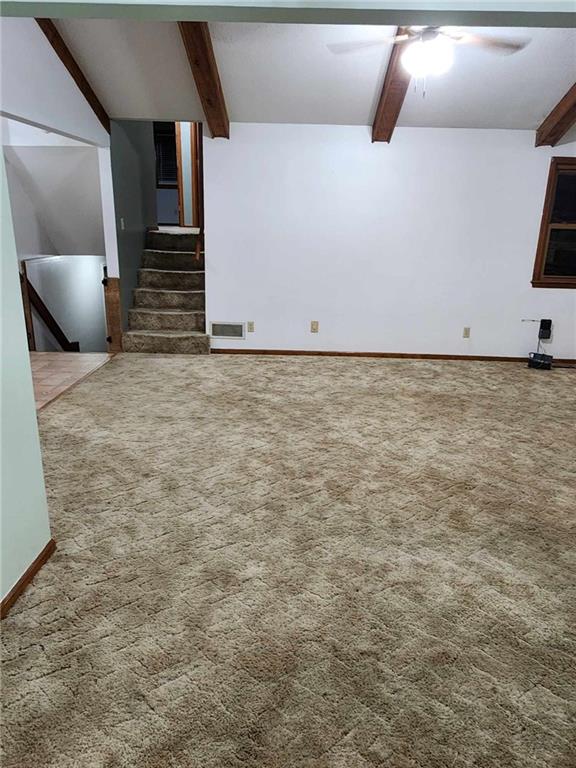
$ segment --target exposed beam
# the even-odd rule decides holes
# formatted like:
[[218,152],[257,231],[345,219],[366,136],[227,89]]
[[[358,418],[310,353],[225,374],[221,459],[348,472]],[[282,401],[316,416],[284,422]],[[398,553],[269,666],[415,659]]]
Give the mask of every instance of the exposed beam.
[[576,122],[576,82],[555,106],[536,131],[536,147],[545,145],[555,146],[558,142]]
[[[372,141],[390,142],[404,101],[411,77],[401,64],[400,59],[406,44],[404,42],[393,45],[379,101],[372,128]],[[405,33],[406,29],[400,26],[397,31],[398,36]]]
[[106,111],[96,95],[57,29],[54,23],[51,19],[41,18],[35,18],[38,24],[44,33],[54,50],[70,74],[105,129],[110,134],[110,119]]
[[220,137],[229,138],[229,120],[208,26],[207,22],[185,22],[179,21],[179,27],[203,109],[209,128],[213,137]]

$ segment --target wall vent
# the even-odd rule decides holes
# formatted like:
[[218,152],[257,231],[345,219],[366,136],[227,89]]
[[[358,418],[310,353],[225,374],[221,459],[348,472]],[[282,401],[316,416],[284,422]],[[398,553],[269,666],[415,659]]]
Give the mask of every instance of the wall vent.
[[214,338],[237,338],[241,339],[245,338],[245,327],[244,323],[220,322],[211,322],[211,336]]

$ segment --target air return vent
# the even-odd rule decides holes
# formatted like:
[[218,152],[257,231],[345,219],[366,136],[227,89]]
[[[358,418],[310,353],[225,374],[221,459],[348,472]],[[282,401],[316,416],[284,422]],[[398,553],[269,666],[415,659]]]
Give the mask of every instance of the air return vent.
[[214,338],[245,338],[245,328],[244,323],[220,322],[211,322],[211,336]]

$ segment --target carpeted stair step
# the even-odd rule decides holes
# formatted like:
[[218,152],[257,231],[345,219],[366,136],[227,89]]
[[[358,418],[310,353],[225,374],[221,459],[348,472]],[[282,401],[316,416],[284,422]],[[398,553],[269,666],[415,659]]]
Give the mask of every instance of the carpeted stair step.
[[138,288],[134,290],[134,308],[201,310],[205,309],[205,295],[203,291],[162,290],[147,288]]
[[146,248],[175,251],[194,251],[199,237],[198,233],[187,232],[185,233],[171,233],[153,230],[146,233]]
[[204,278],[205,276],[203,271],[180,271],[152,269],[139,269],[139,286],[144,287],[171,290],[204,290]]
[[132,330],[170,330],[193,331],[205,332],[205,315],[204,311],[196,311],[145,309],[131,309],[129,312],[129,328]]
[[123,351],[128,352],[139,352],[173,354],[208,354],[210,350],[210,341],[207,334],[187,331],[163,330],[165,331],[134,330],[123,333]]
[[202,252],[197,258],[195,252],[191,251],[185,251],[181,252],[173,251],[151,249],[147,249],[143,251],[142,267],[145,269],[154,269],[176,271],[198,271],[204,270],[204,255]]

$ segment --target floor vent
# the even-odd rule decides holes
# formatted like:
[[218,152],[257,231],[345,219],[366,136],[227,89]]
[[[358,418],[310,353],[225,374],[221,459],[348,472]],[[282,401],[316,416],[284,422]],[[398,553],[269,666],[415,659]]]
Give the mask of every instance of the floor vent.
[[211,336],[214,338],[245,338],[245,327],[244,323],[218,322],[211,322]]

